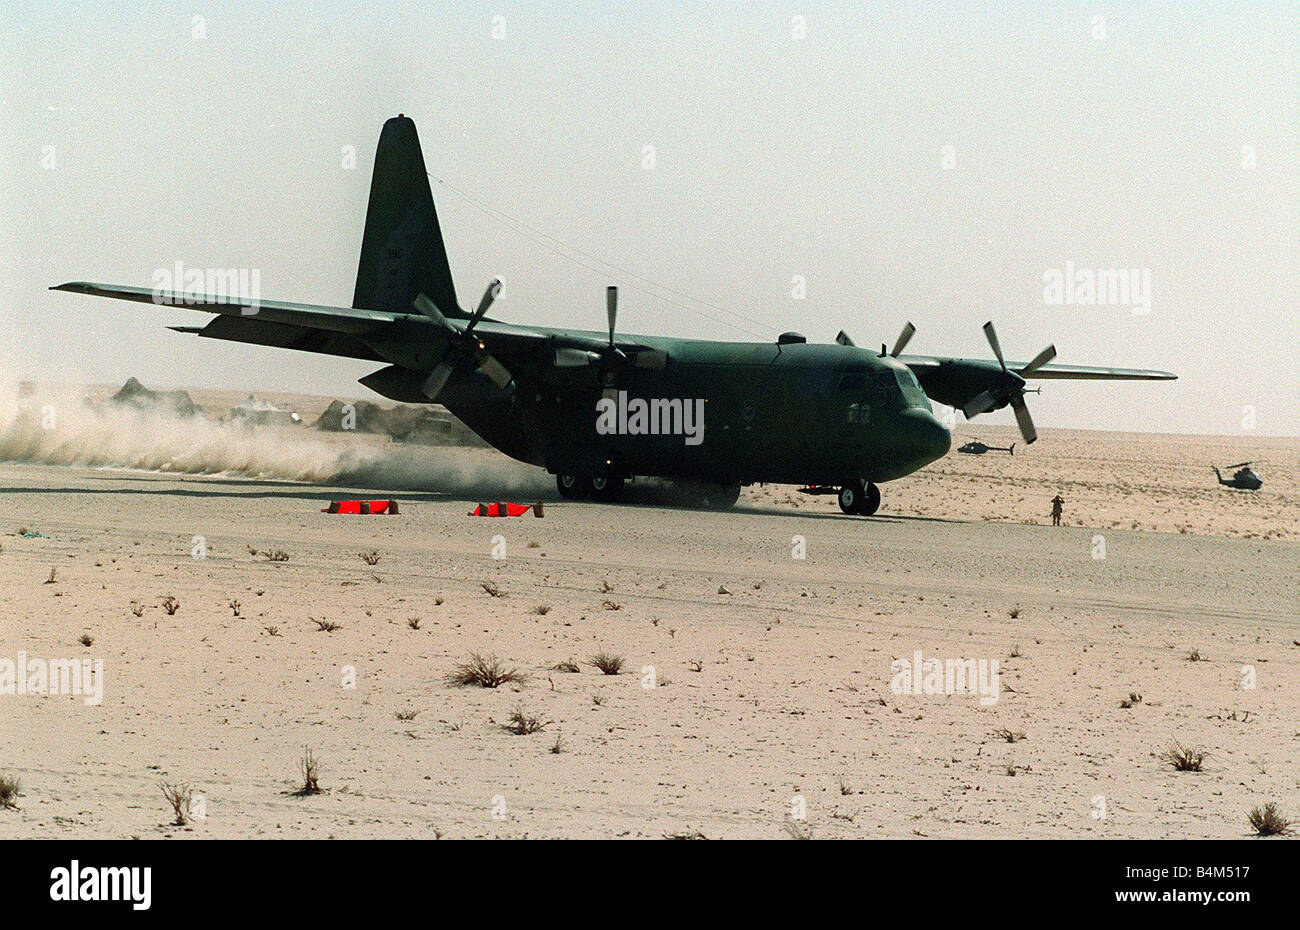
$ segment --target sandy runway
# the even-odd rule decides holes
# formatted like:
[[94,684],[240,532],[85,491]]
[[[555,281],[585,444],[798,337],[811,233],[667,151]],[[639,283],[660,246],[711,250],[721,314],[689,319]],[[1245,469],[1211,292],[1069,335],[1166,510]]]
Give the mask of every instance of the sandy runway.
[[[1206,497],[1219,509],[1139,487],[1088,526],[1031,526],[1054,467],[1048,443],[1012,460],[950,458],[887,491],[877,519],[842,517],[828,500],[791,499],[785,489],[752,489],[733,513],[550,502],[544,519],[477,520],[465,516],[477,488],[401,494],[401,517],[334,517],[318,512],[325,501],[362,489],[19,464],[0,465],[0,654],[103,660],[103,703],[73,695],[0,697],[5,744],[0,769],[22,779],[18,810],[0,811],[0,836],[649,837],[698,832],[710,837],[1017,837],[1242,837],[1248,809],[1269,800],[1300,816],[1300,661],[1293,482],[1272,498]],[[893,660],[923,657],[998,662],[997,700],[984,707],[976,694],[895,694]],[[530,677],[524,685],[457,689],[443,679],[470,652],[494,654]],[[207,817],[173,829],[158,783],[191,783]],[[1115,501],[1113,462],[1101,455],[1066,497]],[[1202,772],[1177,772],[1158,757],[1175,741],[1211,752]],[[321,759],[323,795],[293,797],[305,747]],[[538,733],[517,736],[502,726],[516,709],[548,724]],[[603,675],[585,661],[602,649],[626,658],[621,675]],[[1294,440],[1275,440],[1274,463],[1292,469]],[[979,479],[978,469],[1012,469],[999,483]],[[249,549],[289,555],[276,563]],[[1202,535],[1218,519],[1226,533]]]

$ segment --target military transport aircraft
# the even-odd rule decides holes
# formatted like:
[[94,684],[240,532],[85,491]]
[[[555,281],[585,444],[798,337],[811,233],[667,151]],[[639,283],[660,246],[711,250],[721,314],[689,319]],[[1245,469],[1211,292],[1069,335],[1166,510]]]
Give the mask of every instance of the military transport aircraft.
[[951,435],[932,410],[930,398],[962,409],[968,417],[1011,405],[1026,443],[1037,438],[1024,398],[1027,378],[1170,379],[1176,376],[1160,371],[1051,365],[1056,350],[1050,345],[1027,363],[1006,362],[991,321],[983,327],[996,361],[900,355],[916,329],[909,322],[890,351],[859,348],[842,332],[834,344],[809,344],[802,335],[788,332],[767,343],[722,342],[655,336],[621,336],[616,331],[617,291],[607,288],[607,332],[511,325],[485,316],[501,284],[494,278],[474,312],[463,310],[457,296],[414,122],[401,115],[386,122],[378,143],[354,297],[350,307],[319,306],[209,293],[197,288],[167,290],[77,282],[61,284],[55,290],[180,306],[216,314],[205,326],[171,328],[203,337],[363,359],[386,365],[359,381],[386,398],[404,403],[441,403],[497,450],[555,474],[563,497],[614,501],[634,476],[667,478],[694,488],[700,505],[723,510],[735,503],[743,484],[759,482],[838,488],[839,505],[847,513],[873,515],[881,502],[877,484],[906,476],[948,453]]

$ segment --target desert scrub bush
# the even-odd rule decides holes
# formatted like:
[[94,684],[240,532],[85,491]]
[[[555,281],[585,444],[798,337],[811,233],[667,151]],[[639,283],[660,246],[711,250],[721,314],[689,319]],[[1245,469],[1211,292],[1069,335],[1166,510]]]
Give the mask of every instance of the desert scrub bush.
[[544,616],[550,612],[551,606],[548,604],[543,603],[535,606],[532,611],[535,615]]
[[307,747],[300,762],[300,772],[302,783],[294,795],[299,796],[309,796],[322,793],[319,783],[320,766],[311,749]]
[[494,655],[485,656],[472,652],[467,660],[457,664],[446,676],[447,682],[454,686],[465,686],[476,685],[486,688],[496,688],[507,683],[524,684],[527,680],[527,676],[514,667],[508,667]]
[[419,713],[419,710],[410,708],[394,712],[396,719],[400,721],[407,722],[414,720]]
[[1262,808],[1257,806],[1250,811],[1247,818],[1251,827],[1258,836],[1273,836],[1290,835],[1293,831],[1293,821],[1283,815],[1278,809],[1276,803],[1268,802]]
[[313,618],[309,618],[316,624],[318,631],[331,632],[341,629],[341,625],[336,622],[324,619],[320,620],[316,620]]
[[1020,731],[1013,731],[1005,727],[1001,727],[992,731],[992,736],[1010,743],[1014,743],[1025,738],[1025,734]]
[[538,716],[526,711],[521,706],[511,713],[504,726],[508,731],[516,735],[529,735],[540,731],[549,725],[550,721],[544,721]]
[[553,671],[565,673],[580,673],[580,667],[574,660],[568,659],[555,664],[551,667]]
[[20,780],[16,777],[3,773],[0,777],[0,808],[7,809],[16,809],[16,798],[22,793]]
[[812,839],[812,834],[811,827],[805,822],[796,821],[787,815],[782,827],[788,835],[793,839],[806,841]]
[[603,650],[587,659],[588,663],[606,675],[618,675],[626,662],[623,656],[608,653]]
[[161,605],[166,614],[173,615],[178,611],[181,605],[178,599],[170,595],[163,598]]
[[159,786],[164,796],[173,809],[174,818],[172,822],[173,826],[186,826],[189,821],[192,796],[192,790],[188,784],[172,784],[159,782]]
[[407,624],[410,629],[415,630],[420,630],[421,618],[413,617],[407,619]]
[[1204,761],[1211,755],[1205,749],[1184,747],[1175,740],[1170,748],[1161,753],[1159,758],[1179,771],[1191,771],[1198,772],[1202,771]]
[[481,587],[486,593],[495,598],[506,597],[505,593],[493,582],[490,581],[480,582]]
[[270,549],[260,550],[258,554],[270,562],[286,562],[290,560],[290,556],[285,550],[277,548],[272,550]]
[[359,556],[367,565],[372,566],[377,565],[381,557],[377,550],[371,550],[368,552],[362,553],[358,553]]

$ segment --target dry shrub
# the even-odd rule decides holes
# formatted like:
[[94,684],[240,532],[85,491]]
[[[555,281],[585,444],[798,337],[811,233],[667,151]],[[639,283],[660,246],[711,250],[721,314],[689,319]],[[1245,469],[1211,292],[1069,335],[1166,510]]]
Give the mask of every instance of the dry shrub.
[[508,667],[496,655],[484,656],[472,652],[467,660],[456,665],[446,677],[449,684],[456,686],[465,686],[476,685],[486,688],[496,688],[503,684],[514,683],[523,685],[528,677],[516,668]]

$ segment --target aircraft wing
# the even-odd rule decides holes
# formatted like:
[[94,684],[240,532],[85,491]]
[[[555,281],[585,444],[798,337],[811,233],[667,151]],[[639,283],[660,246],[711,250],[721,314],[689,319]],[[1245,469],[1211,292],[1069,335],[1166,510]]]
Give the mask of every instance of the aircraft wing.
[[[1128,368],[1053,364],[1047,364],[1025,375],[1026,379],[1126,380],[1175,380],[1178,376],[1167,371]],[[906,365],[920,378],[925,373],[929,373],[946,366],[957,368],[967,365],[988,368],[989,362],[983,359],[968,359],[909,355],[898,357],[899,361]],[[1020,371],[1027,363],[1007,360],[1007,368],[1013,371]]]
[[375,361],[385,360],[360,338],[394,321],[399,315],[381,311],[259,300],[256,309],[236,302],[187,298],[182,294],[130,286],[109,285],[86,282],[69,282],[50,289],[202,311],[217,314],[205,327],[171,326],[175,331],[224,340]]
[[[376,361],[389,361],[372,348],[367,337],[378,335],[387,326],[402,318],[424,324],[425,318],[417,314],[400,314],[388,311],[259,300],[255,308],[235,301],[188,298],[183,294],[140,287],[68,281],[50,289],[206,312],[216,315],[206,326],[170,326],[177,332],[230,341]],[[485,320],[476,330],[494,355],[511,362],[523,363],[544,358],[549,364],[552,349],[562,347],[598,351],[607,344],[594,333],[558,333]],[[646,348],[637,344],[619,342],[620,348],[631,353]]]
[[[1109,367],[1079,366],[1048,364],[1026,375],[1026,379],[1069,379],[1092,380],[1176,380],[1177,375],[1166,371],[1141,369]],[[1017,370],[1024,365],[1017,362],[1009,362],[1008,366]]]
[[141,287],[110,285],[86,282],[67,282],[50,289],[201,311],[228,316],[342,333],[361,334],[372,332],[384,324],[394,322],[400,315],[385,311],[323,306],[276,301],[258,300],[255,308],[237,300],[212,300],[172,291],[159,291]]

